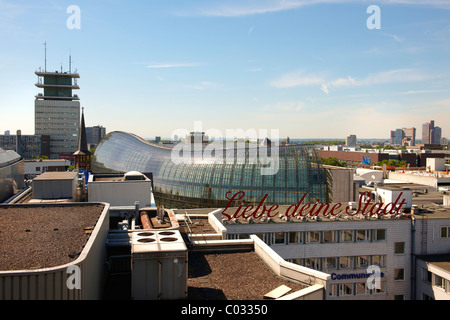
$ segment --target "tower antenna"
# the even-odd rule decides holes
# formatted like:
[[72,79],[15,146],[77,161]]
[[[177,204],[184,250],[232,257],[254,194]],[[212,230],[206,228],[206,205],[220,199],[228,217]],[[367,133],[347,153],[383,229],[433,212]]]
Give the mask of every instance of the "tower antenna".
[[71,53],[69,56],[69,74],[71,74],[71,66],[72,62],[71,61]]
[[44,42],[45,52],[45,61],[44,72],[47,72],[47,47],[46,42]]

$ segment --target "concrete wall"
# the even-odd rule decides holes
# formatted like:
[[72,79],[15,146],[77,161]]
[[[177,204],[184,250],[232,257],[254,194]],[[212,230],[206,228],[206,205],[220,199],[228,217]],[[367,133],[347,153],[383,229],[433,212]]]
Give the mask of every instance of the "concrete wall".
[[[381,270],[386,276],[381,280],[386,282],[384,294],[358,295],[339,297],[329,297],[330,300],[348,299],[357,300],[376,299],[380,300],[393,299],[395,295],[404,295],[405,300],[410,298],[411,255],[411,220],[407,219],[383,220],[364,220],[354,219],[350,221],[330,221],[297,223],[253,224],[227,225],[228,235],[239,234],[271,234],[277,232],[298,232],[340,230],[367,230],[386,229],[386,240],[380,241],[372,241],[325,243],[271,244],[270,248],[278,254],[280,258],[286,260],[295,259],[312,258],[369,256],[386,255],[386,264]],[[365,269],[330,270],[340,276],[344,274],[365,272]],[[405,253],[395,254],[395,242],[405,242]],[[354,283],[366,280],[348,280],[331,279],[328,284]],[[405,275],[404,280],[394,280],[395,269],[404,269]]]
[[426,161],[426,168],[432,171],[445,171],[445,159],[443,158],[427,158]]
[[[424,294],[436,300],[450,300],[450,289],[445,290],[441,288],[434,285],[434,275],[438,275],[444,279],[443,281],[447,281],[447,286],[450,285],[450,272],[439,268],[435,265],[429,264],[422,260],[417,259],[416,268],[416,300],[422,300]],[[431,282],[427,281],[424,275],[424,269],[432,273]]]
[[423,175],[416,174],[412,174],[390,171],[389,173],[389,177],[387,177],[391,180],[400,181],[407,183],[412,183],[425,185],[437,188],[437,181],[436,177],[432,175],[428,175],[428,173],[424,172]]
[[[394,203],[399,199],[398,203],[402,202],[403,199],[406,203],[402,208],[408,208],[410,209],[412,205],[412,191],[410,190],[393,190],[385,189],[381,187],[377,187],[377,192],[381,199],[384,204],[386,205],[390,203]],[[392,209],[395,210],[395,208]]]
[[326,273],[315,270],[285,261],[277,252],[263,242],[259,237],[253,235],[249,237],[254,241],[255,253],[270,267],[272,271],[281,276],[301,282],[308,285],[320,285],[326,288],[327,284],[330,279],[330,275]]

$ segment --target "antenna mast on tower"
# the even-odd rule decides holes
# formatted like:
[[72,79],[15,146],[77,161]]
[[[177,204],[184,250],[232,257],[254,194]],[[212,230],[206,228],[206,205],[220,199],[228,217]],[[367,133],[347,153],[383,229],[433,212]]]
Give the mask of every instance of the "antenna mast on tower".
[[47,72],[47,49],[46,42],[44,42],[45,52],[45,61],[44,72]]

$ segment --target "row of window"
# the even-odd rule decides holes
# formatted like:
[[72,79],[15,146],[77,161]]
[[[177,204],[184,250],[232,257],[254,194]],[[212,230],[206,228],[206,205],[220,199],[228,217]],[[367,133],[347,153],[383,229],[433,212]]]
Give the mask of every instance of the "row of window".
[[[269,245],[307,244],[330,243],[361,242],[367,242],[386,241],[386,229],[361,229],[359,230],[341,230],[319,231],[288,232],[261,233],[256,235]],[[228,239],[242,239],[249,238],[249,234],[228,234]]]
[[338,297],[347,296],[362,295],[385,294],[386,290],[386,282],[382,281],[377,285],[370,286],[367,282],[349,283],[331,284],[329,290],[329,297]]
[[366,269],[370,266],[373,265],[377,266],[381,268],[386,267],[386,255],[366,255],[364,256],[347,256],[337,257],[315,258],[307,258],[287,259],[287,261],[306,267],[320,271],[327,272],[338,270],[361,269]]
[[441,289],[448,293],[450,293],[450,280],[442,277],[427,270],[429,269],[426,268],[422,268],[422,280],[433,286]]

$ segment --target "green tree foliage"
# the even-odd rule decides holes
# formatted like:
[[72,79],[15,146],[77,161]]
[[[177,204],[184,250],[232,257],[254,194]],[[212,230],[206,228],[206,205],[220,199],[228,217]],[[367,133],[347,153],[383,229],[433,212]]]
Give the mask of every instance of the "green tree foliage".
[[402,160],[403,161],[395,160],[382,160],[384,161],[379,161],[375,163],[374,162],[374,166],[384,166],[382,165],[386,164],[386,166],[393,166],[398,168],[399,167],[403,167],[406,165],[406,161]]
[[335,157],[330,157],[328,158],[322,158],[322,164],[324,165],[337,166],[342,167],[346,167],[347,165],[345,161],[340,161]]

